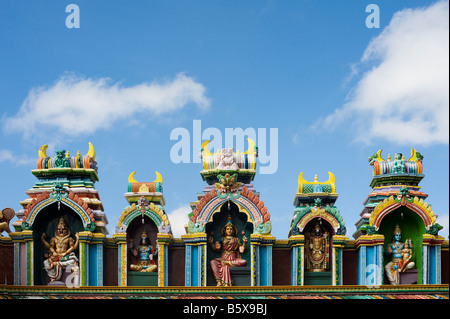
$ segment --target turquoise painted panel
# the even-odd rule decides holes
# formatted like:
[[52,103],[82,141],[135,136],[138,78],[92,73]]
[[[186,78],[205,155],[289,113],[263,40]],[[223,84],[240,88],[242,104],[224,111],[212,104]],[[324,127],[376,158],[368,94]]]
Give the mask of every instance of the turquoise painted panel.
[[98,272],[97,265],[97,245],[87,245],[88,255],[89,255],[88,262],[88,270],[89,274],[88,279],[89,277],[88,285],[91,286],[96,286],[98,285],[97,278],[97,270]]
[[191,246],[191,285],[194,286],[200,286],[200,282],[201,278],[199,278],[199,273],[201,265],[198,263],[199,257],[199,246]]

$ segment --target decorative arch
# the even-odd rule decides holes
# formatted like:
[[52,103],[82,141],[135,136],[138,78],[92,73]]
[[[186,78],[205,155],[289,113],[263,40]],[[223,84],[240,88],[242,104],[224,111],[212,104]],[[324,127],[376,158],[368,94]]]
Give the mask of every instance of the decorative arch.
[[315,207],[310,211],[310,212],[302,217],[298,223],[297,226],[299,228],[300,232],[302,232],[308,224],[312,221],[317,218],[320,218],[324,220],[330,224],[334,231],[334,233],[337,233],[340,227],[340,224],[338,220],[333,216],[329,214],[322,207],[322,209]]
[[339,211],[336,207],[327,205],[324,207],[320,206],[320,203],[318,203],[314,206],[310,206],[300,207],[296,208],[294,217],[291,224],[291,235],[301,234],[304,230],[307,224],[311,221],[316,218],[320,218],[328,222],[331,226],[333,228],[334,234],[341,235],[346,235],[346,230],[345,223]]
[[27,207],[24,212],[21,226],[24,231],[32,228],[38,214],[45,208],[57,202],[59,206],[61,203],[65,205],[75,212],[79,216],[82,221],[83,226],[86,231],[92,231],[96,228],[94,214],[85,202],[75,194],[72,191],[68,192],[63,189],[61,185],[56,185],[53,189],[51,193],[43,193],[32,199],[31,203]]
[[408,208],[412,211],[416,213],[422,220],[426,229],[429,230],[434,226],[437,217],[432,210],[430,205],[421,198],[416,197],[412,198],[408,196],[407,191],[400,191],[396,197],[392,196],[386,198],[375,207],[370,216],[369,221],[369,225],[378,231],[382,221],[388,214],[404,206]]
[[271,228],[270,214],[268,213],[263,201],[259,200],[259,197],[252,191],[250,191],[244,186],[240,192],[238,191],[234,194],[229,193],[229,196],[222,196],[218,194],[217,189],[213,189],[203,197],[195,207],[193,211],[189,216],[190,218],[188,228],[190,233],[204,232],[206,223],[212,221],[213,215],[219,211],[223,204],[225,204],[230,201],[237,205],[240,211],[244,213],[248,216],[248,221],[253,224],[255,233],[266,235],[270,234]]
[[117,226],[120,231],[118,232],[125,232],[131,222],[136,218],[140,216],[144,215],[150,218],[155,224],[158,228],[158,232],[163,233],[171,233],[171,229],[169,220],[166,213],[160,206],[153,203],[146,204],[139,205],[133,204],[124,209],[119,219]]

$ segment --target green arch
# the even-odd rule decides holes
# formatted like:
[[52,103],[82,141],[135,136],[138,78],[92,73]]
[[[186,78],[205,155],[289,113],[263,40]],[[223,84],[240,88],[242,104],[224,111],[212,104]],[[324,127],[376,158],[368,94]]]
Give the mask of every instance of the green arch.
[[[384,252],[387,252],[387,247],[392,241],[393,232],[396,224],[399,224],[402,233],[402,237],[401,241],[404,242],[407,238],[411,238],[413,245],[413,253],[412,260],[416,263],[415,267],[418,271],[417,283],[422,285],[423,263],[423,236],[426,232],[426,228],[422,219],[419,215],[405,206],[402,206],[386,215],[381,222],[378,233],[384,235],[385,240],[383,247]],[[390,260],[390,255],[385,254],[383,260],[383,268]]]
[[[154,222],[157,227],[161,226],[163,224],[163,220],[160,218],[158,214],[150,209],[146,209],[144,213],[143,214],[148,217]],[[142,215],[141,211],[137,209],[135,209],[135,210],[129,213],[124,219],[122,223],[123,226],[124,224],[127,228],[133,219]]]
[[[62,198],[58,203],[62,203],[77,214],[80,218],[82,220],[83,226],[86,230],[94,230],[91,224],[95,225],[95,223],[91,222],[90,218],[84,209],[77,203],[70,199],[66,198]],[[30,212],[23,224],[21,229],[31,229],[38,215],[42,210],[51,205],[58,202],[56,199],[48,198],[36,204]]]

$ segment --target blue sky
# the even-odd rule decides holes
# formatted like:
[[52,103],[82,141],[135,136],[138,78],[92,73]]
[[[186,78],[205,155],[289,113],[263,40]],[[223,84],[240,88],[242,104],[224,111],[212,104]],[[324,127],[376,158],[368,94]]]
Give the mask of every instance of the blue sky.
[[[226,128],[266,129],[268,141],[270,127],[278,130],[277,171],[273,174],[257,174],[253,184],[271,215],[274,237],[287,240],[299,173],[304,172],[305,179],[312,181],[316,173],[320,181],[328,180],[328,170],[334,173],[339,197],[336,203],[347,225],[347,237],[351,238],[365,199],[369,193],[372,170],[366,159],[381,148],[384,155],[402,153],[408,158],[412,147],[424,155],[424,179],[420,184],[444,229],[440,234],[448,238],[449,170],[448,81],[448,1],[249,1],[40,1],[2,1],[0,13],[0,168],[2,172],[0,208],[11,207],[17,211],[37,179],[29,172],[36,167],[39,146],[47,143],[49,156],[61,149],[86,154],[91,141],[96,150],[100,181],[96,185],[109,221],[108,228],[111,236],[119,216],[127,203],[123,195],[127,190],[128,176],[133,170],[137,181],[154,181],[156,171],[162,173],[167,212],[176,236],[186,222],[190,204],[205,185],[200,176],[201,164],[192,162],[199,150],[191,150],[191,163],[173,163],[169,152],[176,142],[169,137],[175,128],[184,128],[193,135],[193,120],[200,120],[202,129],[217,128],[224,134]],[[78,5],[80,12],[80,28],[66,28],[66,7],[69,3]],[[379,7],[381,28],[368,28],[366,6],[372,3]]]

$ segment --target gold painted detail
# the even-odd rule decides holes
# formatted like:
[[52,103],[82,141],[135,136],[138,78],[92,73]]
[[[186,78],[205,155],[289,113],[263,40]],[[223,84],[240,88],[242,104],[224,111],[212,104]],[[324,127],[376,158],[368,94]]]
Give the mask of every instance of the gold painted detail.
[[[395,199],[393,195],[390,195],[392,196],[386,198],[377,205],[372,212],[369,219],[369,226],[373,226],[375,221],[378,217],[380,213],[386,209],[388,207],[396,203]],[[412,203],[422,209],[429,217],[432,222],[432,225],[434,225],[437,217],[429,204],[422,199],[424,198],[419,198],[415,196]]]
[[332,172],[328,172],[329,176],[328,180],[324,182],[319,182],[318,179],[317,174],[315,175],[314,182],[309,182],[305,180],[303,176],[303,172],[302,171],[299,175],[298,180],[298,193],[300,194],[304,193],[305,190],[306,192],[305,186],[308,185],[330,185],[331,187],[331,193],[336,193],[335,177],[333,173]]
[[[163,209],[161,209],[159,205],[155,205],[155,204],[151,202],[148,206],[148,209],[153,212],[163,221],[165,226],[169,226],[169,221],[167,216]],[[117,222],[118,227],[121,227],[123,222],[128,215],[132,213],[138,209],[138,207],[133,203],[132,205],[127,207],[123,210],[121,216],[119,217],[118,224]]]

